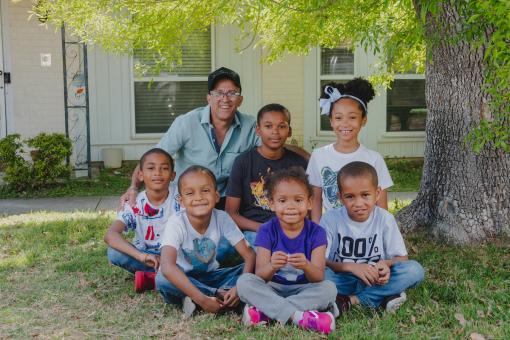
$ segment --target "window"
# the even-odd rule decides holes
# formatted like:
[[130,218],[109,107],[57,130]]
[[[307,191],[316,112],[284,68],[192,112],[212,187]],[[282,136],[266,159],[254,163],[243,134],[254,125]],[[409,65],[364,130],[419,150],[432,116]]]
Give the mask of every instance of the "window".
[[[319,92],[319,97],[324,85],[331,82],[343,83],[353,78],[355,73],[354,62],[354,54],[352,50],[344,47],[332,48],[334,49],[321,48],[320,53],[320,57]],[[320,131],[332,131],[330,124],[329,117],[325,115],[320,115]]]
[[[392,85],[391,89],[387,89],[387,131],[391,132],[398,131],[424,131],[427,111],[425,100],[425,79],[398,79],[398,75]],[[410,77],[420,77],[420,75],[413,75]]]
[[[158,74],[147,73],[134,79],[135,129],[136,134],[151,133],[165,133],[176,117],[198,107],[206,105],[207,83],[207,76],[211,71],[212,65],[211,42],[211,30],[200,32],[192,35],[183,48],[182,57],[182,64],[171,71],[163,70]],[[133,65],[140,63],[151,66],[151,59],[149,53],[141,49],[134,52]]]

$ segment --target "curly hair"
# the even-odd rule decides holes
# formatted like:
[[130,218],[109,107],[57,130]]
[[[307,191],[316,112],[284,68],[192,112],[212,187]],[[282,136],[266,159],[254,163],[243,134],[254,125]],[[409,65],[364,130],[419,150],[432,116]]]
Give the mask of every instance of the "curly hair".
[[[322,93],[320,98],[329,98],[329,95],[324,92],[324,88],[327,86],[337,88],[340,93],[357,97],[367,105],[375,96],[375,92],[373,87],[371,83],[365,79],[358,77],[344,83],[338,83],[332,82],[324,85],[322,89]],[[365,117],[367,113],[360,103],[358,103],[359,108],[362,112],[362,116]],[[329,114],[331,117],[331,112]]]
[[292,167],[278,170],[270,174],[266,179],[264,185],[264,189],[269,199],[273,199],[274,192],[278,184],[282,182],[289,182],[293,181],[304,185],[307,191],[309,197],[311,197],[313,193],[312,187],[308,181],[308,177],[302,167],[296,166]]

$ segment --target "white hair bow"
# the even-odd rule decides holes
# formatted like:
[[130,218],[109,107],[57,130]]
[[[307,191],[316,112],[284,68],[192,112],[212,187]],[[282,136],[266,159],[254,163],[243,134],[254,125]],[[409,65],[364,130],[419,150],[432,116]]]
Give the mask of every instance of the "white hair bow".
[[330,97],[328,98],[322,98],[318,101],[321,108],[321,115],[329,115],[331,108],[331,104],[334,103],[340,99],[346,97],[355,100],[360,103],[366,112],[367,112],[366,104],[360,99],[354,96],[346,94],[341,94],[337,88],[328,85],[324,89],[324,93]]

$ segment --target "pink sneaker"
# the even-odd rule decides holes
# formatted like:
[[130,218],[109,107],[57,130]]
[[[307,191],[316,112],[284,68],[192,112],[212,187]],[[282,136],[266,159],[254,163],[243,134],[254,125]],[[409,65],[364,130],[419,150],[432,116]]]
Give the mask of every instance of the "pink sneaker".
[[264,325],[268,323],[270,319],[263,313],[258,310],[253,306],[245,305],[243,312],[243,316],[242,320],[245,326],[246,325],[247,326]]
[[306,329],[316,331],[322,333],[328,334],[335,330],[335,319],[331,312],[327,312],[307,311],[303,313],[303,317],[298,323],[299,326]]

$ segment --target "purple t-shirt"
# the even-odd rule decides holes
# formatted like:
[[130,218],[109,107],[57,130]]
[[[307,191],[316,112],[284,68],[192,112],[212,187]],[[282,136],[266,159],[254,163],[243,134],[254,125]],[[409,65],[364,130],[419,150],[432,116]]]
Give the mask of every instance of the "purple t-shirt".
[[[255,242],[255,246],[265,248],[272,252],[281,251],[288,254],[303,253],[310,262],[312,251],[316,248],[327,244],[327,236],[325,230],[320,226],[305,218],[305,222],[304,227],[300,234],[296,237],[291,239],[285,235],[281,227],[278,219],[274,217],[267,222],[261,225],[258,231]],[[288,285],[309,283],[303,271],[288,264],[275,273],[272,279],[273,282]]]

